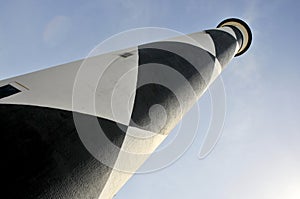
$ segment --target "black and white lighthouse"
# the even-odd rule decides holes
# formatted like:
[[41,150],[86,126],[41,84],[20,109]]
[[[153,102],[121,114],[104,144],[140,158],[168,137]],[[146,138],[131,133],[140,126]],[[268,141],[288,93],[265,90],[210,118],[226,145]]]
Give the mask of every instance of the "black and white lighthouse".
[[[97,199],[111,199],[133,174],[144,162],[166,137],[184,115],[197,101],[210,85],[233,58],[242,54],[249,48],[252,39],[251,32],[246,23],[238,19],[228,19],[219,24],[217,28],[151,43],[96,56],[8,79],[0,81],[0,111],[1,139],[4,191],[9,198],[38,199],[58,198],[63,199]],[[140,156],[130,154],[145,154]]]

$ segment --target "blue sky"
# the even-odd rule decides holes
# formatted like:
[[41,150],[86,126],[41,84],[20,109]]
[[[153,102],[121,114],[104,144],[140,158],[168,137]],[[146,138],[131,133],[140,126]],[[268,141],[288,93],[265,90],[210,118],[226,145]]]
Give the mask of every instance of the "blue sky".
[[[251,26],[253,33],[253,44],[246,54],[233,60],[222,74],[226,90],[227,100],[227,115],[222,137],[212,153],[202,161],[197,158],[201,139],[197,138],[194,143],[184,156],[169,167],[153,173],[135,175],[116,196],[117,199],[128,198],[191,198],[232,199],[247,198],[270,199],[300,199],[300,107],[299,102],[300,68],[298,62],[299,50],[299,11],[300,1],[276,0],[271,2],[263,1],[208,1],[186,0],[182,1],[166,0],[137,1],[125,0],[99,1],[29,1],[2,0],[0,8],[0,79],[3,79],[79,59],[84,57],[98,44],[112,35],[129,29],[143,27],[160,27],[173,29],[185,33],[195,32],[214,27],[225,18],[234,17],[242,18]],[[205,94],[199,103],[200,107],[207,107],[209,96]]]

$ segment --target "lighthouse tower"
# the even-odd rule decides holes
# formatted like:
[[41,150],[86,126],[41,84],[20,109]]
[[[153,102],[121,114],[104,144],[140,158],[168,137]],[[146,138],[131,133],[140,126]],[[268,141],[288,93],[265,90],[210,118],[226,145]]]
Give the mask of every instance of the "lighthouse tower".
[[250,29],[246,23],[238,19],[227,19],[219,24],[217,28],[141,45],[53,67],[39,71],[0,81],[0,111],[1,139],[4,191],[9,198],[38,199],[58,198],[63,199],[111,199],[134,173],[147,159],[182,118],[187,111],[192,107],[233,58],[242,55],[249,48],[252,38]]

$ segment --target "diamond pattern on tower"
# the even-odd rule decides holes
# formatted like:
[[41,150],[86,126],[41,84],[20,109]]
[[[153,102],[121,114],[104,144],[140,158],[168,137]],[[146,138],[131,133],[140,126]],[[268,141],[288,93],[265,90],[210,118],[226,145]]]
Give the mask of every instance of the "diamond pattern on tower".
[[210,35],[214,42],[216,54],[217,59],[218,59],[221,64],[222,68],[223,67],[234,57],[237,43],[235,38],[230,34],[224,31],[216,30],[206,30],[205,32]]

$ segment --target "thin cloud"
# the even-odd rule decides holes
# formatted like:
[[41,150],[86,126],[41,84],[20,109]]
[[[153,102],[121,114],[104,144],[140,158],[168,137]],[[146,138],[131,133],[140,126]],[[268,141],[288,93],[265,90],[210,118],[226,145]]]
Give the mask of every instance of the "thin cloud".
[[65,16],[56,16],[47,24],[43,34],[43,41],[48,45],[52,47],[58,45],[64,41],[69,33],[71,25],[71,20],[69,17]]

